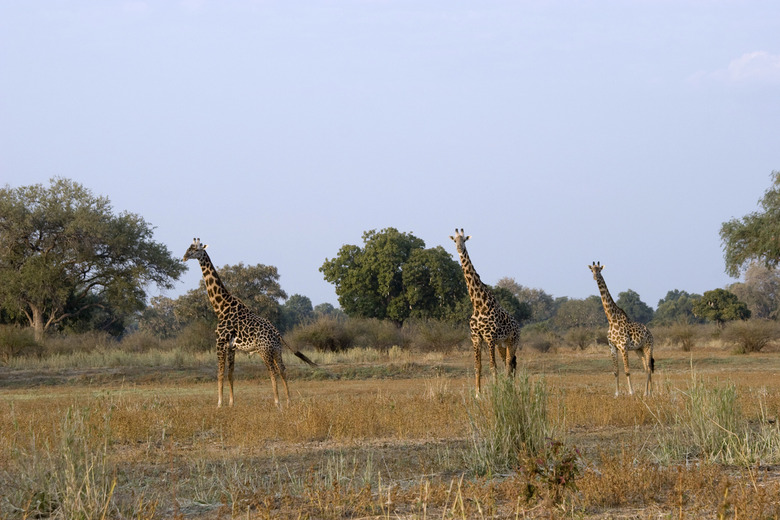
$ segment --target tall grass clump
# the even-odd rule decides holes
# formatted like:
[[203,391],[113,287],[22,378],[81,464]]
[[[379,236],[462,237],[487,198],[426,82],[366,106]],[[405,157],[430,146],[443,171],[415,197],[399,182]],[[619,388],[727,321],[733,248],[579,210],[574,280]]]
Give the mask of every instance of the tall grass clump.
[[671,419],[671,427],[660,426],[659,447],[660,458],[670,461],[681,461],[700,460],[705,462],[742,465],[749,466],[756,463],[775,463],[780,461],[780,431],[776,422],[770,421],[765,412],[767,408],[761,401],[763,397],[757,396],[762,414],[757,421],[751,421],[741,413],[736,386],[732,383],[716,386],[709,386],[693,373],[687,391],[682,392],[682,405]]
[[534,456],[543,452],[547,439],[551,436],[552,430],[547,411],[548,396],[545,384],[542,380],[532,383],[526,370],[519,370],[516,379],[500,375],[483,389],[483,396],[471,398],[467,405],[471,442],[466,454],[466,461],[471,470],[480,475],[494,475],[518,468],[521,460],[527,456]]
[[[88,413],[70,408],[57,426],[59,438],[49,441],[40,441],[32,430],[26,445],[13,446],[10,467],[3,474],[6,507],[23,517],[42,517],[60,519],[82,518],[86,519],[114,517],[117,512],[113,500],[117,482],[113,468],[108,462],[108,418],[103,428],[92,425]],[[26,438],[20,431],[19,439]]]

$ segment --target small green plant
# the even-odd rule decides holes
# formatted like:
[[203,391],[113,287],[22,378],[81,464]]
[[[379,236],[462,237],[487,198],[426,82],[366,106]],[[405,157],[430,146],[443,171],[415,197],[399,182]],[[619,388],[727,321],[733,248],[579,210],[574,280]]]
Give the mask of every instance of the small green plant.
[[526,490],[526,499],[529,501],[538,495],[553,504],[560,504],[566,491],[577,491],[576,481],[580,474],[580,452],[575,448],[569,447],[559,441],[552,439],[548,439],[543,452],[536,456],[526,456],[521,464],[521,469],[527,479]]

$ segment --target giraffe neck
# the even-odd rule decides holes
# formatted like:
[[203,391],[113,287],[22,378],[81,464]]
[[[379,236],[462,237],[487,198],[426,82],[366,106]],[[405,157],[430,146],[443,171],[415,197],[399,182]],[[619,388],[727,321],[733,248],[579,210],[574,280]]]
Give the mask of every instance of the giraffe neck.
[[464,246],[463,251],[459,251],[459,255],[470,298],[474,309],[474,314],[478,314],[487,313],[491,308],[493,301],[493,295],[482,282],[471,261]]
[[207,253],[204,252],[203,258],[199,259],[199,262],[202,272],[209,299],[219,319],[221,319],[232,301],[236,299],[227,291]]
[[600,294],[605,313],[610,324],[613,324],[622,318],[626,318],[626,316],[622,309],[619,308],[612,298],[608,290],[606,283],[600,273],[597,275],[597,282],[600,292]]

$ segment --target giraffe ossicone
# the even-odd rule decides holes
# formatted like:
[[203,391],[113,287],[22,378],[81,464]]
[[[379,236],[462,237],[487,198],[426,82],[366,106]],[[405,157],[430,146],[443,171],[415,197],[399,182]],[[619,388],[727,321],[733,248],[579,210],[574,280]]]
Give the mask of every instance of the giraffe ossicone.
[[228,364],[229,406],[234,405],[233,376],[235,355],[237,348],[250,354],[257,353],[262,358],[270,374],[275,404],[279,407],[279,399],[277,387],[277,377],[281,378],[284,388],[288,407],[290,401],[289,392],[282,355],[282,347],[285,346],[299,358],[311,366],[317,366],[309,358],[300,352],[292,349],[284,340],[276,328],[266,319],[253,312],[237,298],[231,295],[222,282],[206,250],[207,246],[196,237],[185,253],[183,260],[193,259],[199,261],[209,299],[218,318],[218,324],[216,329],[218,365],[218,407],[222,406],[225,365]]
[[505,310],[499,305],[492,292],[481,280],[470,259],[464,243],[472,237],[465,235],[464,230],[455,228],[455,235],[449,237],[455,242],[473,308],[473,313],[469,321],[471,337],[475,360],[475,378],[476,394],[479,395],[481,388],[481,346],[483,341],[488,347],[490,359],[490,368],[494,378],[496,373],[495,350],[499,350],[499,355],[505,360],[507,375],[513,375],[516,368],[516,352],[522,348],[520,344],[520,327],[516,320]]
[[635,351],[642,360],[644,369],[646,373],[645,396],[651,395],[652,389],[652,374],[654,370],[653,345],[653,336],[644,324],[636,322],[630,320],[627,315],[613,300],[608,290],[601,272],[605,266],[595,260],[589,267],[599,288],[601,299],[609,325],[607,337],[613,362],[613,367],[616,383],[616,391],[614,395],[618,396],[620,391],[617,353],[621,354],[623,360],[629,395],[633,394],[630,378],[628,351]]

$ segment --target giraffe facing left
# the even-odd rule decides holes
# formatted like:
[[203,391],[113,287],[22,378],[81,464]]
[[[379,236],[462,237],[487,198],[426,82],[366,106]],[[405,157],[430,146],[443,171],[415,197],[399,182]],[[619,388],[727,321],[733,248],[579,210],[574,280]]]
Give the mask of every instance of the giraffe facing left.
[[206,252],[207,245],[201,243],[199,238],[195,238],[185,253],[183,260],[193,259],[199,261],[207,291],[208,297],[218,318],[216,337],[218,364],[218,407],[222,407],[225,365],[227,364],[229,388],[229,407],[234,404],[233,377],[236,348],[250,354],[259,353],[270,373],[275,405],[280,407],[277,385],[277,378],[281,378],[284,388],[288,407],[290,402],[289,392],[282,355],[283,345],[293,352],[296,356],[311,366],[317,365],[301,352],[292,349],[284,340],[276,328],[266,319],[253,312],[239,299],[231,295],[222,282],[209,256]]

